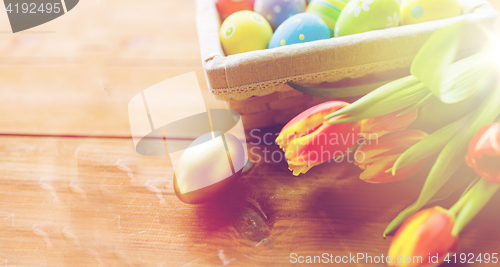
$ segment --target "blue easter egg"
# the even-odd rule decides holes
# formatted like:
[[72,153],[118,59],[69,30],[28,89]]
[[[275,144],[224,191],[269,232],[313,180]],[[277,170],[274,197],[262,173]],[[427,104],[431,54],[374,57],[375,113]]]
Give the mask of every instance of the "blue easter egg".
[[306,0],[255,0],[254,7],[254,11],[258,13],[268,20],[274,30],[283,22],[290,17],[296,14],[304,11],[306,7]]
[[331,31],[323,19],[316,15],[308,13],[299,13],[285,20],[276,30],[272,37],[268,48],[273,48],[293,44],[302,43],[330,38]]

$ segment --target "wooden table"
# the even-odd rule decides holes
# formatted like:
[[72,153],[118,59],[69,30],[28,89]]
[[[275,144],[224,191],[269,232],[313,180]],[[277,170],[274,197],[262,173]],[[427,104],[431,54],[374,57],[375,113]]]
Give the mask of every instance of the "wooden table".
[[[142,156],[135,152],[129,129],[127,106],[132,97],[153,84],[195,70],[209,108],[225,107],[208,93],[201,66],[194,19],[194,1],[152,0],[148,1],[86,0],[63,17],[25,32],[12,34],[5,14],[0,13],[0,266],[290,266],[290,252],[305,256],[326,253],[343,256],[353,253],[367,253],[372,256],[387,255],[390,238],[382,238],[383,229],[395,215],[415,200],[423,182],[422,177],[387,185],[373,185],[362,182],[357,178],[359,171],[349,164],[326,164],[314,168],[305,176],[293,177],[284,162],[272,163],[261,162],[239,180],[223,199],[211,204],[197,205],[184,204],[176,198],[172,185],[172,166],[167,158]],[[500,199],[498,194],[460,236],[460,253],[500,253],[500,214],[498,210]],[[273,145],[261,145],[256,148],[263,155],[279,149]],[[448,207],[458,198],[459,192],[450,199],[438,204]],[[277,133],[279,126],[262,132]]]

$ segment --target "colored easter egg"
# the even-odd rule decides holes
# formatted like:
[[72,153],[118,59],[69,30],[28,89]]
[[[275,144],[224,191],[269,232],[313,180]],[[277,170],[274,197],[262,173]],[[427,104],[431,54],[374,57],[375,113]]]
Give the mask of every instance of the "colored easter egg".
[[308,13],[299,13],[287,19],[278,27],[273,35],[269,44],[269,48],[273,48],[292,44],[303,43],[318,40],[331,38],[331,32],[323,19],[316,15]]
[[399,26],[400,18],[400,8],[397,0],[352,0],[345,6],[340,15],[335,27],[335,37],[350,35],[370,31]]
[[207,202],[219,197],[226,192],[230,186],[241,174],[242,168],[231,170],[230,160],[234,166],[243,166],[245,163],[245,151],[241,142],[233,135],[229,133],[215,132],[210,132],[197,138],[182,154],[175,170],[174,179],[174,190],[178,198],[185,203],[196,204]]
[[404,25],[414,24],[424,22],[436,20],[453,17],[460,15],[462,10],[460,4],[455,0],[404,0],[401,5],[401,24]]
[[217,0],[216,2],[216,6],[220,16],[223,19],[227,18],[230,15],[238,11],[247,10],[253,10],[254,0]]
[[305,0],[255,0],[254,11],[260,14],[265,18],[266,18],[271,25],[273,29],[276,29],[280,24],[293,15],[303,12],[306,8],[306,4]]
[[314,14],[320,16],[327,24],[329,28],[333,31],[335,27],[336,22],[341,12],[345,6],[350,0],[312,0],[308,6],[306,12]]
[[266,49],[273,33],[271,26],[261,15],[252,11],[238,11],[227,18],[221,26],[219,34],[220,34],[220,40],[223,48],[227,55],[231,55],[241,53],[257,50]]

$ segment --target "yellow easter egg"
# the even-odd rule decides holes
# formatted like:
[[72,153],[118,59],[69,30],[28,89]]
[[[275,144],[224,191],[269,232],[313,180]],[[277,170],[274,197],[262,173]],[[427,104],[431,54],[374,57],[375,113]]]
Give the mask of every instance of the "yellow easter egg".
[[401,24],[404,25],[415,24],[430,21],[453,17],[460,15],[462,11],[460,4],[455,0],[403,0],[401,4]]
[[252,11],[239,11],[231,15],[225,20],[221,26],[219,34],[221,43],[224,50],[227,55],[231,55],[241,53],[257,50],[261,50],[267,48],[273,32],[271,27],[264,17],[257,13]]

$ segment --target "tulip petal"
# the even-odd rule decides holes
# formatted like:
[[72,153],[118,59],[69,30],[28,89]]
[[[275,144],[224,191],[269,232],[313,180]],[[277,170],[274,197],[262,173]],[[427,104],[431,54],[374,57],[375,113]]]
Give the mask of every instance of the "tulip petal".
[[285,146],[288,140],[297,136],[301,136],[313,131],[323,124],[324,120],[323,117],[327,114],[341,109],[349,105],[347,102],[339,101],[330,101],[312,107],[306,110],[295,117],[284,126],[276,140],[277,143],[281,146]]
[[348,124],[333,125],[325,124],[323,125],[313,132],[303,136],[292,139],[286,148],[285,154],[287,161],[296,163],[301,162],[305,162],[320,163],[343,155],[349,151],[350,147],[358,140],[359,124],[355,123]]
[[313,165],[307,166],[306,164],[298,165],[293,164],[289,163],[289,170],[291,170],[294,176],[298,176],[300,174],[304,174],[315,165]]
[[475,172],[488,181],[494,183],[500,183],[500,123],[495,123],[484,127],[473,137],[469,144],[468,152],[466,157],[466,161],[469,166],[475,170]]
[[384,171],[391,167],[399,156],[399,154],[391,155],[380,158],[372,164],[367,166],[364,172],[360,174],[360,179],[366,182],[371,183],[387,183],[401,181],[409,178],[413,176],[421,170],[428,162],[428,160],[424,160],[402,168],[398,174],[394,176],[390,173],[387,173]]
[[[382,157],[387,155],[398,154],[402,153],[415,144],[427,136],[427,134],[423,132],[418,130],[410,129],[406,130],[389,133],[375,140],[366,140],[364,144],[360,145],[357,150],[355,157],[357,163],[371,163],[379,157]],[[391,168],[392,166],[388,167]]]
[[412,252],[417,244],[417,242],[415,234],[418,230],[421,225],[431,216],[433,210],[429,209],[428,210],[424,210],[419,213],[418,212],[418,216],[415,215],[407,220],[403,224],[398,231],[394,236],[392,240],[388,254],[390,256],[406,256],[412,255]]
[[439,262],[442,262],[447,253],[451,253],[456,252],[458,243],[458,238],[450,233],[454,225],[455,219],[454,215],[448,211],[438,207],[423,210],[409,218],[399,229],[395,235],[391,243],[388,255],[395,259],[398,257],[410,257],[414,260],[414,257],[420,258],[422,262],[398,263],[393,263],[389,266],[436,266],[429,262],[429,255],[435,255],[439,254]]
[[416,120],[418,111],[416,110],[400,116],[397,116],[400,111],[398,111],[381,116],[367,119],[362,121],[361,130],[361,136],[367,139],[374,139],[379,138],[388,133],[392,132],[405,130],[406,128]]
[[[285,157],[289,165],[289,169],[292,170],[294,175],[305,173],[312,167],[343,155],[356,143],[359,137],[360,123],[356,122],[334,125],[324,123],[324,116],[328,113],[346,107],[348,103],[340,101],[331,101],[313,107],[305,111],[294,118],[285,126],[276,140],[285,153]],[[332,121],[342,118],[342,116],[329,119]]]

